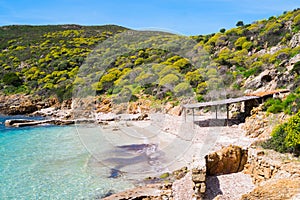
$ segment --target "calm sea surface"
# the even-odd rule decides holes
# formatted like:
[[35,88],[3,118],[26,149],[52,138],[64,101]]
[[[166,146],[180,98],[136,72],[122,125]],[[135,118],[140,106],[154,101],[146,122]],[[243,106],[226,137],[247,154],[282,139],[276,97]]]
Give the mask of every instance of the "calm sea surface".
[[[0,199],[93,199],[98,198],[110,192],[117,192],[133,186],[124,180],[108,178],[109,174],[107,169],[103,167],[89,164],[90,160],[90,155],[81,142],[76,130],[76,126],[66,126],[62,127],[54,126],[32,127],[26,128],[5,128],[4,121],[10,117],[4,116],[0,116]],[[24,116],[15,117],[13,118],[24,118]]]

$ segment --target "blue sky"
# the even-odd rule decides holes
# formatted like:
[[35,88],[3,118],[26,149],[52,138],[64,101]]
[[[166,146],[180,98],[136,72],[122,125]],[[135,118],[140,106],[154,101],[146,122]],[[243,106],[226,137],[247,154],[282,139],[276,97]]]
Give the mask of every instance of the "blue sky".
[[217,32],[222,28],[228,29],[234,27],[237,21],[241,20],[246,23],[250,23],[256,20],[267,18],[271,16],[277,16],[288,10],[292,10],[296,8],[300,7],[300,0],[199,0],[150,0],[146,1],[142,0],[0,0],[0,25],[25,24],[37,25],[54,24],[71,24],[92,25],[115,24],[135,29],[158,29],[188,35],[208,34],[209,33]]

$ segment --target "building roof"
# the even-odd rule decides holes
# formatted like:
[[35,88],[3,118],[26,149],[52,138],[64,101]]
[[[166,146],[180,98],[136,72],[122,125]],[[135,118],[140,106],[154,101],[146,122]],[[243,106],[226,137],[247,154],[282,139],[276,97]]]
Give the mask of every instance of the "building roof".
[[258,99],[262,97],[259,96],[244,96],[236,98],[231,98],[222,100],[218,100],[214,101],[200,103],[190,104],[181,105],[185,108],[192,109],[196,108],[200,108],[214,106],[230,104],[235,103],[241,102],[254,99]]
[[270,95],[289,92],[289,90],[287,89],[279,89],[277,90],[267,91],[249,94],[247,94],[244,96],[236,98],[232,98],[228,99],[205,102],[192,104],[188,104],[182,105],[184,109],[185,108],[192,109],[196,108],[200,108],[214,106],[223,105],[241,102],[253,99],[258,99],[269,96]]
[[246,95],[249,96],[256,96],[263,97],[275,94],[284,93],[286,93],[290,91],[287,89],[278,89],[276,90],[266,91],[260,92],[249,94]]

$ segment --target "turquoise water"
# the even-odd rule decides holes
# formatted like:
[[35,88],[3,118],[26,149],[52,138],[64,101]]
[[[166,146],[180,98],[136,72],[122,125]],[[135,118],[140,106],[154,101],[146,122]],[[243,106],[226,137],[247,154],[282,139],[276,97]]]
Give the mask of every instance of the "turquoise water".
[[0,199],[93,199],[98,198],[110,192],[116,192],[131,187],[125,180],[108,178],[110,170],[95,164],[90,165],[90,155],[81,143],[76,131],[76,126],[71,126],[59,127],[55,126],[20,128],[4,128],[4,122],[7,117],[0,116]]

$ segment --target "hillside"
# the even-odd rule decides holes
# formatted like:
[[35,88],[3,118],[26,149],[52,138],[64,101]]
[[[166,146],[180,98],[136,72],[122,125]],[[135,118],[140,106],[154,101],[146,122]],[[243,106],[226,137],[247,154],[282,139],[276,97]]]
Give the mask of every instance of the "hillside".
[[[98,43],[118,33],[128,29],[114,25],[100,26],[59,25],[37,26],[21,26],[13,25],[0,27],[0,46],[1,50],[0,57],[0,87],[2,92],[6,94],[18,93],[33,94],[38,94],[45,97],[56,94],[60,95],[72,87],[72,83],[76,75],[79,68],[87,56]],[[64,98],[70,98],[72,94],[66,94]]]
[[[128,54],[120,56],[113,62],[109,64],[107,71],[93,87],[97,94],[104,94],[109,95],[121,92],[135,94],[145,93],[160,99],[173,97],[177,93],[184,93],[192,87],[199,101],[204,100],[209,92],[211,83],[216,87],[226,87],[227,96],[234,96],[246,90],[251,91],[262,89],[288,88],[294,90],[299,86],[299,46],[300,10],[295,10],[276,17],[271,17],[267,20],[261,20],[248,25],[241,23],[235,28],[228,30],[221,29],[219,33],[208,35],[192,36],[198,47],[206,51],[211,60],[196,67],[191,64],[189,60],[164,50],[151,48],[139,49]],[[5,26],[0,28],[1,51],[0,56],[0,87],[2,92],[6,94],[21,93],[45,96],[57,95],[61,100],[71,98],[71,91],[77,72],[87,56],[98,44],[117,33],[123,32],[126,28],[115,26],[94,26],[61,25],[57,26]],[[128,83],[125,78],[137,74],[132,82]],[[158,87],[162,88],[168,83],[172,89],[163,89],[157,90]],[[141,84],[150,80],[157,80],[146,84]],[[155,74],[148,73],[150,68]]]

